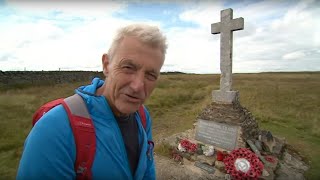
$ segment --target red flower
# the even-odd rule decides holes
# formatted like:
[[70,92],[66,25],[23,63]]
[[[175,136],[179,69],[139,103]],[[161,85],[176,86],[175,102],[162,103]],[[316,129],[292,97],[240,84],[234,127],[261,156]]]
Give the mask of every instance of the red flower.
[[180,141],[181,146],[187,150],[187,152],[192,153],[196,152],[197,148],[197,145],[193,143],[192,143],[189,141],[185,139],[184,139]]

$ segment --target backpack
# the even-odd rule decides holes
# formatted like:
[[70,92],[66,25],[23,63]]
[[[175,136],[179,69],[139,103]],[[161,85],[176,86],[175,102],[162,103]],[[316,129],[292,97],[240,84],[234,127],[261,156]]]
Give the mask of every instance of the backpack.
[[[32,125],[34,126],[37,121],[46,113],[51,109],[61,104],[65,109],[69,118],[70,123],[74,136],[76,147],[76,160],[74,168],[75,168],[76,176],[77,179],[92,179],[92,175],[91,168],[94,160],[96,148],[96,140],[94,127],[93,122],[91,118],[85,103],[80,95],[74,94],[75,95],[65,98],[61,98],[47,103],[43,105],[35,112],[33,116]],[[146,116],[143,105],[140,105],[138,112],[144,129],[146,129]]]

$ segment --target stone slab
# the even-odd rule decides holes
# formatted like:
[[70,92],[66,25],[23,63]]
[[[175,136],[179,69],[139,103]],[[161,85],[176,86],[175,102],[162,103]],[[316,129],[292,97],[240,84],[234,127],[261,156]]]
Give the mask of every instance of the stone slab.
[[236,148],[238,135],[239,127],[239,126],[232,125],[224,123],[219,123],[214,121],[210,121],[201,119],[198,119],[198,125],[196,130],[195,139],[204,143],[213,145],[213,146],[232,151]]
[[197,167],[198,167],[206,171],[210,174],[213,174],[215,171],[214,167],[200,162],[198,161],[196,161],[194,165]]
[[213,102],[215,102],[219,104],[231,104],[238,101],[239,93],[238,91],[227,91],[215,90],[213,91],[212,92],[212,98]]

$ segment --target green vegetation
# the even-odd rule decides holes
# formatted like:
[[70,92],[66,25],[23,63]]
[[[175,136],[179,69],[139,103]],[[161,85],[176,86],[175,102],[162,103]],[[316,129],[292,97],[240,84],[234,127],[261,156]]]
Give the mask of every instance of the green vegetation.
[[[240,98],[241,104],[250,110],[258,121],[261,128],[270,130],[274,135],[287,138],[285,139],[311,163],[311,170],[308,171],[308,179],[320,179],[320,150],[320,73],[262,73],[260,74],[235,74],[233,80],[235,89],[240,91]],[[152,96],[146,103],[153,118],[153,132],[155,140],[159,140],[172,134],[192,128],[198,113],[207,105],[211,102],[211,91],[219,88],[219,75],[166,74],[161,76],[159,83]],[[0,132],[0,177],[7,179],[14,179],[22,150],[24,141],[31,128],[31,120],[33,112],[42,104],[50,100],[71,95],[75,87],[82,85],[84,83],[69,83],[71,84],[48,85],[37,87],[21,87],[9,89],[0,89],[0,127],[4,127]],[[161,145],[156,149],[159,151],[166,151],[166,145]]]

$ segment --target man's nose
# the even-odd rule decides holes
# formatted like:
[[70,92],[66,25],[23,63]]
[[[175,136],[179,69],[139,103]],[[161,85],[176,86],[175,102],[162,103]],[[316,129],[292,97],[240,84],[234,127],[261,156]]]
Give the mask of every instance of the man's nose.
[[136,76],[134,76],[130,85],[132,89],[136,92],[142,91],[144,88],[144,74],[140,73],[137,73]]

